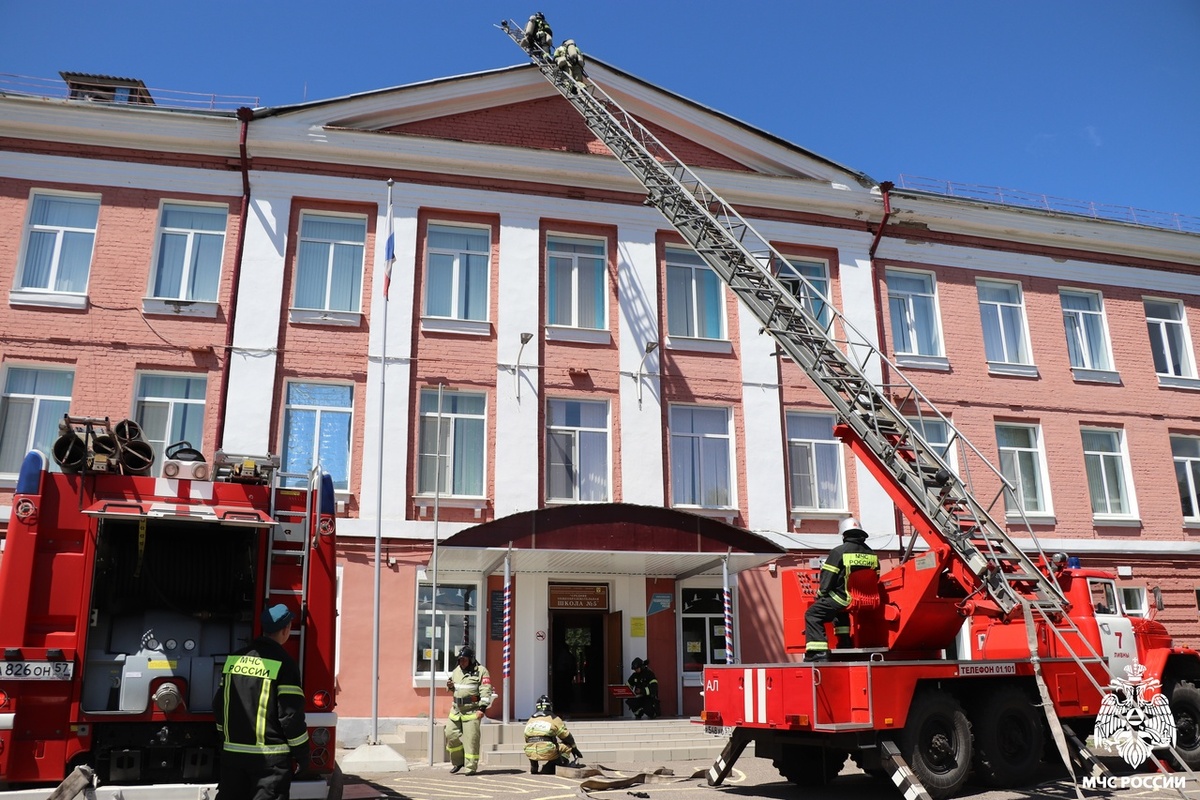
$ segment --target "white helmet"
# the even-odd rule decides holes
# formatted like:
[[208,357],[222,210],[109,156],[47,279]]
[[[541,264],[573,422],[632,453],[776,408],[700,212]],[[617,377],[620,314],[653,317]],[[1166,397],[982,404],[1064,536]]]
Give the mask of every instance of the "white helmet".
[[840,522],[839,527],[839,533],[844,537],[862,538],[866,539],[867,535],[856,518],[852,517],[847,517]]

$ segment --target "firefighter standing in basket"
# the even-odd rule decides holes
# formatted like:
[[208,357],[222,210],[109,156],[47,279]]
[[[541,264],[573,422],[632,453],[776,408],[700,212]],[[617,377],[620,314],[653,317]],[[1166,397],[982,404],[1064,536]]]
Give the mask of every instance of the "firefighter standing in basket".
[[846,610],[850,603],[847,581],[851,572],[861,569],[872,569],[879,574],[879,558],[866,543],[868,536],[854,517],[841,520],[839,528],[844,542],[832,550],[821,568],[818,595],[805,614],[805,634],[806,640],[805,661],[824,661],[829,659],[829,648],[824,623],[833,622],[840,647],[850,647],[850,620]]
[[250,645],[227,657],[213,705],[216,725],[224,740],[217,791],[220,800],[286,800],[289,796],[295,760],[299,771],[305,771],[309,764],[309,743],[299,669],[295,661],[282,647],[291,634],[293,614],[284,604],[278,604],[262,612],[261,633]]
[[446,747],[452,764],[451,773],[456,773],[465,768],[465,774],[476,774],[480,761],[481,721],[493,698],[493,691],[488,670],[475,659],[473,648],[464,645],[458,652],[458,665],[454,670],[447,682],[447,687],[453,694],[453,703],[445,730]]
[[556,774],[556,765],[571,765],[566,755],[571,754],[577,759],[582,759],[582,754],[577,747],[574,739],[563,720],[554,714],[552,703],[547,695],[541,695],[535,705],[534,714],[528,719],[524,732],[525,745],[524,752],[530,763],[530,774],[538,774],[540,762],[542,774]]

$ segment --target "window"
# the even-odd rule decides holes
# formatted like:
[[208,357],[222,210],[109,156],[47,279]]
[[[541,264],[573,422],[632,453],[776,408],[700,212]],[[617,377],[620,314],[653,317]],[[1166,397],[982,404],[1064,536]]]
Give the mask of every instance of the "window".
[[1187,519],[1193,522],[1200,522],[1200,438],[1187,436],[1171,436],[1170,439],[1183,515]]
[[823,328],[828,329],[832,320],[832,311],[823,298],[828,298],[830,289],[826,263],[821,261],[806,261],[790,259],[781,265],[778,276],[780,281],[813,316]]
[[1191,347],[1185,322],[1182,303],[1178,301],[1146,298],[1144,304],[1150,342],[1156,373],[1161,376],[1194,378],[1196,374],[1192,360]]
[[1063,310],[1064,322],[1071,367],[1079,369],[1106,371],[1113,370],[1103,315],[1101,295],[1095,292],[1067,290],[1060,290],[1060,297]]
[[202,442],[207,381],[205,377],[195,377],[183,375],[161,375],[143,374],[138,377],[135,407],[135,420],[154,449],[156,474],[160,473],[167,445],[186,440],[195,448],[200,449]]
[[791,493],[791,502],[793,509],[820,511],[844,510],[846,506],[843,490],[843,457],[840,443],[833,435],[834,416],[800,413],[788,413],[786,417]]
[[942,356],[942,351],[935,293],[934,275],[930,274],[889,269],[886,273],[886,279],[891,326],[895,352],[899,354],[927,356]]
[[[73,382],[73,371],[10,366],[5,376],[4,393],[0,400],[0,473],[14,474],[18,472],[23,459],[30,450],[37,449],[50,456],[54,442],[58,436],[58,425],[69,411]],[[51,470],[59,471],[58,465],[51,460]]]
[[681,589],[683,658],[683,669],[685,673],[702,671],[706,664],[726,664],[723,590],[719,588],[697,588],[685,587]]
[[98,199],[68,196],[35,194],[32,199],[23,266],[18,289],[62,293],[84,294],[87,288],[100,203]]
[[1148,616],[1148,601],[1146,587],[1119,587],[1122,605],[1124,612],[1127,616],[1144,618]]
[[1124,440],[1123,431],[1116,429],[1085,429],[1082,433],[1085,466],[1093,514],[1097,516],[1128,516],[1132,514],[1131,482],[1129,477],[1128,460],[1124,450]]
[[670,336],[711,339],[725,339],[723,296],[720,279],[697,253],[690,250],[668,247],[666,251],[666,277],[668,332]]
[[548,287],[548,324],[589,329],[607,329],[605,296],[605,260],[606,250],[605,243],[599,240],[559,237],[547,237]]
[[1117,592],[1114,582],[1107,580],[1088,579],[1088,585],[1091,602],[1096,614],[1120,614],[1121,610],[1117,603]]
[[608,403],[602,402],[551,399],[548,403],[547,458],[547,499],[551,501],[582,502],[601,502],[609,500]]
[[227,212],[224,208],[168,203],[164,203],[161,213],[158,252],[151,293],[154,298],[187,301],[216,301],[220,271],[223,257]]
[[305,383],[288,383],[286,389],[286,402],[284,426],[285,436],[282,458],[284,471],[305,476],[286,478],[285,486],[307,486],[307,473],[317,462],[332,476],[335,490],[349,491],[349,470],[352,403],[352,387],[344,385]]
[[[420,395],[420,414],[418,494],[432,495],[439,490],[442,494],[481,497],[484,493],[485,420],[486,400],[485,395],[443,390],[440,416],[437,390],[423,389]],[[441,439],[438,443],[439,421]]]
[[685,406],[671,406],[670,411],[672,491],[674,504],[728,509],[732,504],[731,475],[730,464],[731,440],[728,409]]
[[457,664],[457,655],[462,646],[470,646],[479,652],[479,588],[474,585],[437,584],[436,605],[433,601],[433,586],[428,583],[420,583],[418,587],[414,657],[414,672],[417,676],[430,674],[431,660],[436,673],[443,679]]
[[464,320],[485,321],[488,316],[490,233],[489,229],[442,224],[430,224],[427,231],[427,245],[428,251],[425,311],[426,316]]
[[1022,290],[1019,284],[999,281],[979,280],[977,284],[981,319],[983,328],[986,357],[989,362],[1027,365],[1031,363],[1026,334]]
[[358,312],[360,308],[366,232],[366,218],[304,213],[301,218],[297,262],[295,304],[297,308],[327,311]]
[[1049,492],[1044,483],[1045,461],[1041,443],[1040,431],[1038,426],[998,424],[996,430],[999,447],[1001,471],[1009,483],[1015,487],[1015,493],[1005,488],[1005,501],[1010,515],[1030,514],[1045,515],[1050,513]]
[[916,431],[925,441],[929,448],[939,456],[946,464],[952,468],[956,467],[956,458],[951,437],[957,437],[957,432],[945,421],[935,416],[929,417],[910,417],[906,418]]

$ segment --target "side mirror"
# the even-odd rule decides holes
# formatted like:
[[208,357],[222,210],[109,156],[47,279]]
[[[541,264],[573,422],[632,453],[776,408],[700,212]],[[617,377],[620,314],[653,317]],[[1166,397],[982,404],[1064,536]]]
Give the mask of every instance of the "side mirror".
[[1164,604],[1160,587],[1156,586],[1151,588],[1151,591],[1154,597],[1154,606],[1157,611],[1161,611],[1164,610]]

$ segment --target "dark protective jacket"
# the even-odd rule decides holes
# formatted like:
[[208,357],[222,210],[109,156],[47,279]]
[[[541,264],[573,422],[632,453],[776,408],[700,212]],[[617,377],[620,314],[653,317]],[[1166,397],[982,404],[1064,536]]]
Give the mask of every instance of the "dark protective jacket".
[[627,685],[636,697],[641,696],[658,697],[658,681],[653,671],[647,666],[643,666],[640,670],[632,672],[627,680]]
[[303,771],[309,764],[309,743],[299,669],[292,657],[273,639],[263,636],[256,639],[248,646],[227,657],[213,705],[216,724],[224,739],[223,749],[228,752],[265,756],[291,754]]
[[879,558],[863,539],[849,538],[832,550],[823,565],[820,573],[819,596],[827,596],[842,606],[848,606],[850,601],[846,586],[846,580],[850,572],[862,569],[872,569],[879,573]]

